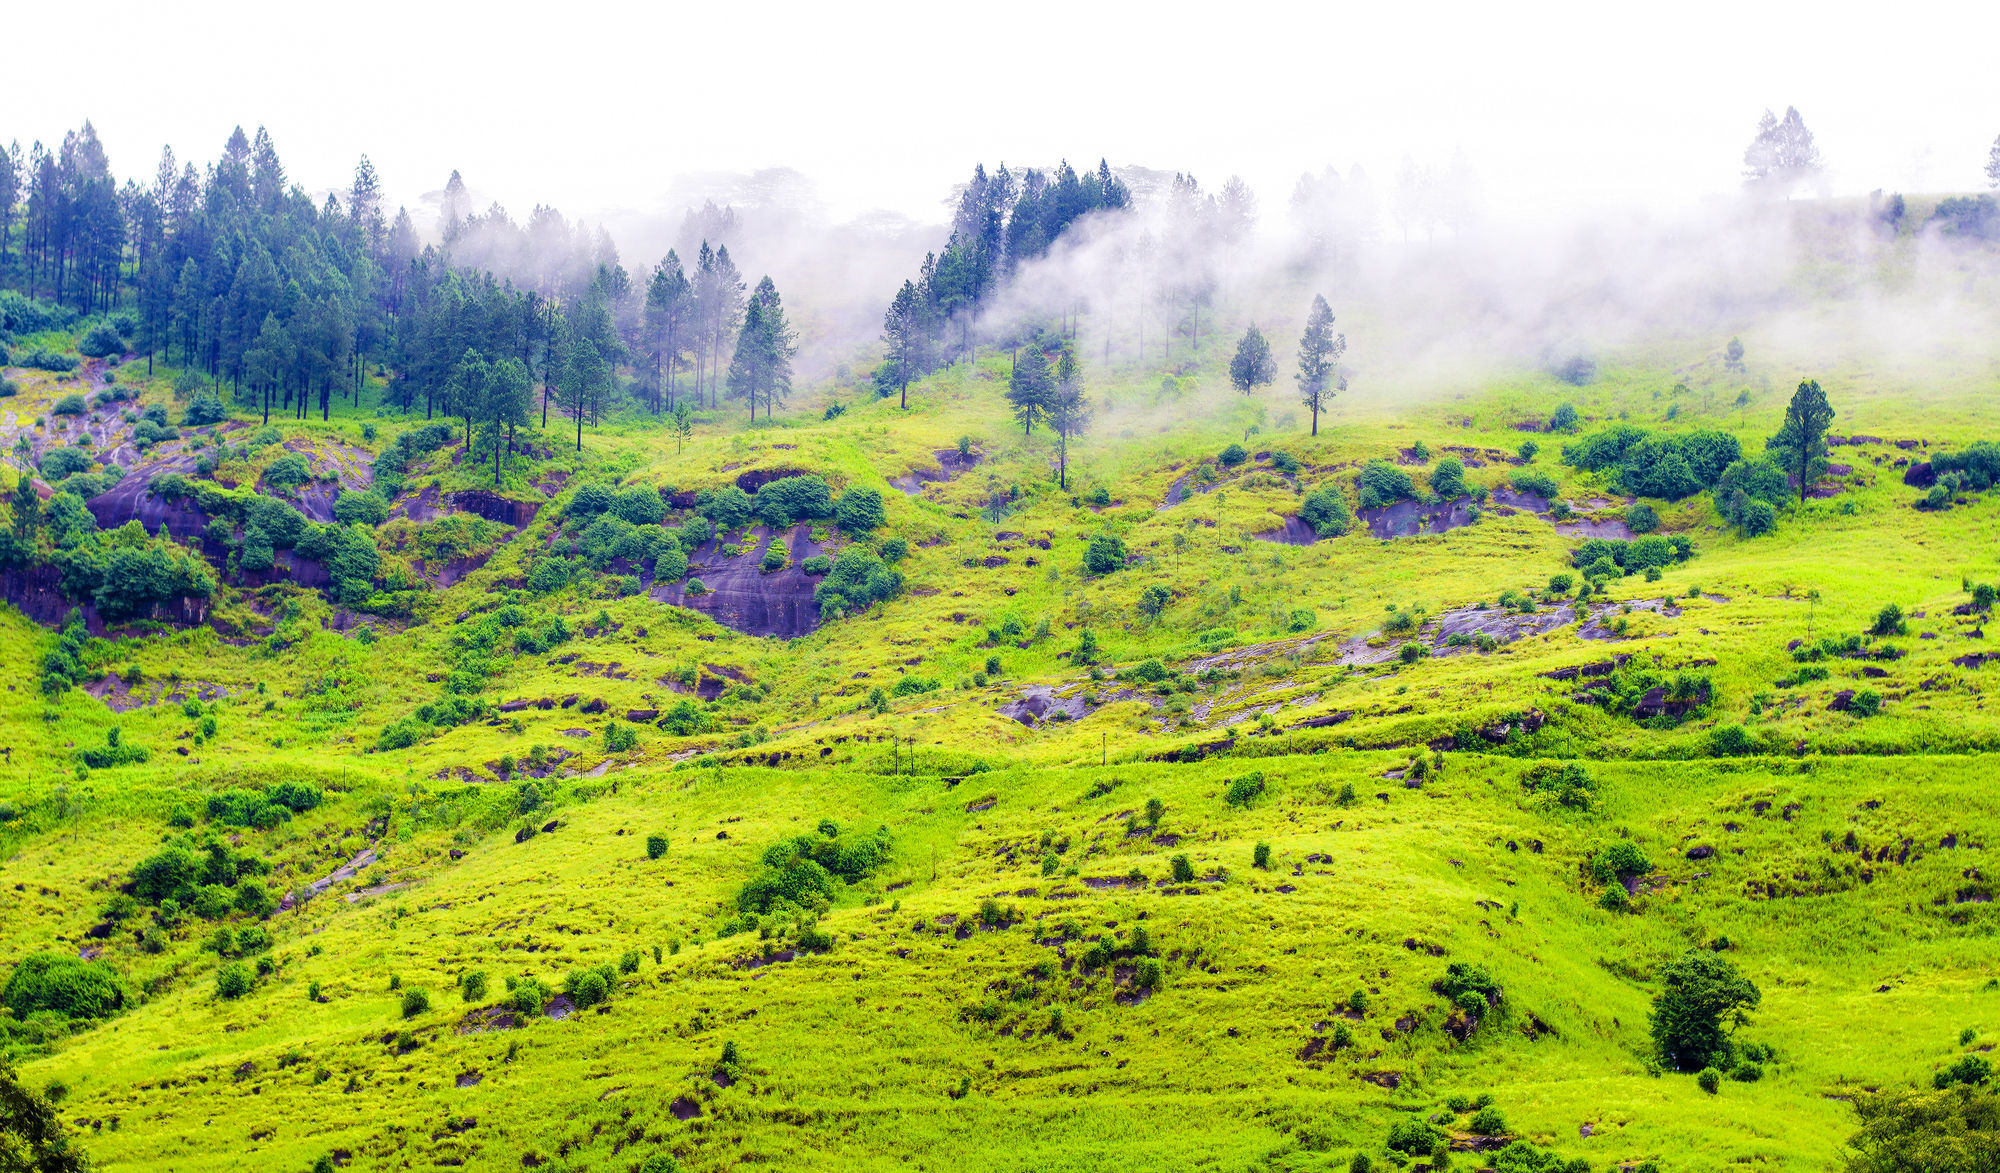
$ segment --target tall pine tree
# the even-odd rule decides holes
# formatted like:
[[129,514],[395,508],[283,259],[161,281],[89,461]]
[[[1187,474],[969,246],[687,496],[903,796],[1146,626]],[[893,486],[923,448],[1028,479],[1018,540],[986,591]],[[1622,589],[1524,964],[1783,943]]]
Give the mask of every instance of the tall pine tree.
[[1323,295],[1316,295],[1299,345],[1297,382],[1303,403],[1312,413],[1311,435],[1317,436],[1317,418],[1328,406],[1335,392],[1346,387],[1338,374],[1338,362],[1346,348],[1345,334],[1334,333],[1334,317]]
[[1057,436],[1059,479],[1059,488],[1067,489],[1067,457],[1071,442],[1087,430],[1091,420],[1092,408],[1085,387],[1079,362],[1072,348],[1065,347],[1055,364],[1053,384],[1048,393],[1044,409],[1047,420]]
[[1277,369],[1268,341],[1258,328],[1252,323],[1245,332],[1230,365],[1231,384],[1240,392],[1248,394],[1254,387],[1268,385],[1275,380]]
[[1030,346],[1015,364],[1010,376],[1007,396],[1015,419],[1023,425],[1025,435],[1031,434],[1034,425],[1047,419],[1048,400],[1054,385],[1053,376],[1046,353],[1036,344]]

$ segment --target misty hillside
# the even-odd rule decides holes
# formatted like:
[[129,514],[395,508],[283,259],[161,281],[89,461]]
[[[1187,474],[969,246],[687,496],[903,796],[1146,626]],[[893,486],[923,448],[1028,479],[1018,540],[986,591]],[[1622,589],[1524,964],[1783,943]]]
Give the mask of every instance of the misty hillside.
[[937,222],[829,215],[801,175],[779,167],[689,190],[684,210],[587,217],[500,207],[460,173],[400,207],[367,158],[339,191],[308,190],[265,130],[232,132],[216,157],[111,160],[91,124],[0,162],[0,1168],[700,1170],[769,1163],[811,1168],[1635,1171],[2000,1169],[2000,967],[1993,954],[2000,708],[1989,709],[2000,526],[2000,204],[1978,192],[1826,197],[1812,134],[1792,110],[1756,128],[1741,195],[1672,214],[1623,208],[1511,224],[1486,215],[1464,168],[1314,166],[1288,191],[1099,158],[968,163]]

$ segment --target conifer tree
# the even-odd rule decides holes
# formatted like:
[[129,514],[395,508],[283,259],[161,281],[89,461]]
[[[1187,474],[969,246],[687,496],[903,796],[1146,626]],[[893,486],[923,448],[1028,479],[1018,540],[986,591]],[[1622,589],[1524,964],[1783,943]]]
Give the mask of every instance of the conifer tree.
[[652,406],[655,413],[663,409],[658,393],[664,386],[665,410],[671,410],[674,402],[674,373],[684,339],[684,329],[692,304],[691,285],[675,252],[671,248],[655,270],[648,290],[646,304],[646,321],[653,345],[655,399]]
[[1779,432],[1767,442],[1767,447],[1797,479],[1801,504],[1805,501],[1811,484],[1826,467],[1827,457],[1825,437],[1836,414],[1816,379],[1801,381],[1788,405],[1784,422]]
[[1267,340],[1253,323],[1245,332],[1230,365],[1231,383],[1239,392],[1248,393],[1255,387],[1271,384],[1276,378],[1277,368]]
[[685,443],[691,437],[693,430],[693,409],[685,399],[676,404],[672,411],[669,428],[671,434],[677,439],[677,454],[683,451]]
[[1015,419],[1024,426],[1024,436],[1030,434],[1035,424],[1046,419],[1048,399],[1053,386],[1052,375],[1047,357],[1038,344],[1029,346],[1026,352],[1017,360],[1011,373],[1007,395]]
[[1059,356],[1054,373],[1054,383],[1047,396],[1045,411],[1048,422],[1057,435],[1059,479],[1059,487],[1066,490],[1067,455],[1071,441],[1088,429],[1092,414],[1079,363],[1072,349],[1065,348]]
[[928,320],[928,309],[914,282],[906,280],[885,315],[883,337],[887,347],[884,376],[896,384],[901,396],[900,407],[907,410],[907,390],[909,382],[930,370],[931,326]]
[[718,390],[717,377],[720,371],[721,355],[730,345],[741,325],[746,308],[745,287],[740,274],[729,254],[727,246],[723,245],[715,251],[705,315],[710,349],[710,406],[716,405]]
[[1316,295],[1299,346],[1297,383],[1301,394],[1301,401],[1312,413],[1312,435],[1317,436],[1317,418],[1327,407],[1336,391],[1344,389],[1345,384],[1338,374],[1338,362],[1346,348],[1345,336],[1334,332],[1334,317],[1323,295]]
[[786,321],[780,297],[770,277],[765,276],[759,283],[747,304],[729,373],[730,393],[747,399],[753,422],[760,400],[765,407],[767,419],[790,392],[792,376],[791,360],[796,351],[793,336]]
[[507,357],[491,364],[488,368],[482,414],[489,427],[495,450],[495,487],[502,483],[504,454],[511,446],[514,428],[528,423],[533,381],[524,363],[517,358]]
[[1759,121],[1758,132],[1744,153],[1744,178],[1747,186],[1766,186],[1788,195],[1794,185],[1819,173],[1823,166],[1822,159],[1811,132],[1795,107],[1788,107],[1783,120],[1766,110]]

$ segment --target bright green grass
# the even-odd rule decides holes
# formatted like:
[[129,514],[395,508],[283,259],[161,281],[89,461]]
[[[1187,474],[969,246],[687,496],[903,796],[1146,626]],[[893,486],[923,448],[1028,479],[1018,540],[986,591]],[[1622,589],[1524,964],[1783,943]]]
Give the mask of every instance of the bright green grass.
[[[1495,515],[1445,536],[1378,542],[1362,532],[1298,550],[1256,540],[1299,506],[1292,486],[1249,470],[1161,511],[1170,484],[1234,440],[1299,456],[1307,489],[1420,441],[1510,453],[1565,398],[1591,419],[1727,428],[1755,452],[1801,374],[1818,375],[1841,413],[1834,431],[1953,444],[2000,435],[1990,368],[1951,349],[1884,359],[1826,344],[1810,309],[1743,325],[1749,371],[1724,371],[1715,337],[1635,345],[1584,389],[1521,370],[1359,387],[1311,437],[1281,389],[1240,398],[1220,375],[1232,337],[1202,349],[1179,394],[1161,395],[1159,366],[1121,360],[1096,376],[1101,420],[1072,460],[1076,496],[1103,484],[1114,504],[1092,511],[1052,485],[1046,434],[1023,437],[1004,414],[1005,356],[986,356],[913,386],[910,411],[835,387],[800,397],[797,416],[749,429],[730,408],[708,413],[684,454],[637,416],[511,465],[503,491],[530,500],[552,472],[698,489],[758,468],[797,467],[884,490],[892,531],[911,542],[905,596],[790,643],[745,637],[690,613],[573,590],[541,602],[581,628],[603,609],[619,626],[501,666],[485,698],[602,697],[611,714],[679,699],[658,677],[715,664],[759,683],[712,706],[722,732],[680,740],[643,727],[635,750],[606,754],[603,717],[532,708],[385,753],[370,752],[379,730],[440,693],[453,619],[523,572],[554,531],[546,515],[408,622],[369,620],[370,645],[319,596],[282,587],[218,600],[219,627],[123,641],[101,663],[141,668],[140,696],[220,685],[216,739],[198,746],[177,702],[113,713],[81,689],[45,702],[34,683],[49,633],[0,617],[0,739],[13,749],[0,792],[23,816],[0,827],[0,959],[80,947],[112,889],[168,836],[167,812],[219,788],[298,775],[326,785],[330,802],[271,833],[240,833],[295,888],[372,843],[382,858],[356,880],[271,921],[279,972],[241,1002],[218,1002],[200,925],[147,952],[123,929],[104,947],[143,1005],[25,1059],[32,1080],[62,1079],[90,1151],[113,1168],[299,1168],[336,1149],[359,1166],[626,1168],[663,1149],[702,1169],[749,1161],[846,1168],[1343,1168],[1402,1112],[1489,1090],[1517,1133],[1599,1166],[1824,1168],[1837,1159],[1855,1089],[1927,1079],[1970,1026],[1983,1046],[2000,1029],[1991,904],[1973,901],[1999,821],[1987,791],[2000,738],[1984,675],[1949,662],[1990,645],[1951,613],[1972,581],[2000,579],[1992,497],[1940,514],[1914,511],[1892,447],[1838,448],[1851,489],[1787,514],[1770,537],[1740,540],[1699,500],[1661,511],[1700,551],[1655,584],[1625,579],[1617,600],[1712,593],[1672,618],[1635,611],[1623,641],[1583,641],[1571,626],[1495,650],[1350,671],[1333,661],[1397,607],[1443,612],[1546,584],[1571,546],[1544,518]],[[893,860],[827,917],[832,952],[746,970],[757,936],[714,937],[764,847],[823,819],[893,832]],[[1765,1079],[1705,1095],[1685,1076],[1649,1074],[1645,1020],[1654,966],[1719,937],[1765,996],[1744,1036],[1778,1048]],[[455,976],[465,968],[543,977],[643,952],[605,1013],[462,1035]],[[1712,658],[1717,703],[1681,728],[1650,728],[1582,704],[1540,673],[1616,653],[1669,667]],[[1596,813],[1553,811],[1522,790],[1520,757],[1456,752],[1421,790],[1387,778],[1427,741],[1535,709],[1549,721],[1515,753],[1584,759],[1602,786]],[[1168,963],[1164,990],[1136,1006],[1067,972],[1023,1003],[1005,1000],[1068,920],[1088,936],[1146,926]],[[1889,601],[1920,612],[1882,679],[1832,660],[1832,679],[1787,691],[1788,640],[1858,632]],[[1109,667],[1233,652],[1240,670],[1191,694],[1115,699],[1067,658],[1089,626]],[[1629,833],[1665,881],[1622,916],[1600,910],[1578,867],[1590,850]],[[515,844],[514,790],[488,764],[539,745],[571,752],[549,789],[559,830]],[[1430,985],[1452,959],[1485,965],[1507,989],[1506,1012],[1461,1044]],[[994,711],[1027,684],[1092,687],[1109,703],[1082,720],[1027,728]],[[1356,988],[1373,991],[1356,1050],[1313,1064],[1299,1050]],[[887,484],[966,436],[985,457],[977,470],[908,498]],[[365,407],[282,431],[379,451],[397,427]],[[152,761],[77,778],[71,755],[115,726]],[[492,468],[442,451],[411,471],[411,487],[487,488]],[[1708,734],[1741,723],[1799,754],[1715,761]],[[1084,543],[1106,529],[1149,561],[1099,579],[1080,572]],[[985,899],[1019,906],[1021,923],[959,939],[938,918],[971,918]],[[1536,436],[1545,470],[1579,503],[1604,486],[1559,464],[1561,437]],[[1233,731],[1234,755],[1177,767],[1144,759]],[[1125,814],[1161,798],[1172,848],[1125,836]],[[1224,881],[1172,897],[1155,888],[1179,853]],[[864,698],[907,672],[944,684],[871,715]],[[1874,719],[1828,711],[1833,691],[1868,686],[1886,698]],[[1225,781],[1256,769],[1269,790],[1246,810],[1223,805]],[[62,387],[30,374],[9,409],[30,420]],[[745,1080],[724,1090],[707,1076],[727,1039],[743,1051]],[[1012,613],[1049,636],[995,649],[984,636]],[[433,1009],[403,1024],[390,977],[430,992]],[[1871,851],[1910,840],[1907,862],[1862,860],[1847,832]],[[1133,606],[1155,584],[1175,597],[1156,622]],[[1070,839],[1055,875],[1042,875],[1043,834]],[[1511,468],[1491,459],[1467,479],[1492,488]],[[1139,867],[1148,888],[1086,886]],[[1331,710],[1356,715],[1327,729],[1288,729]],[[651,833],[672,839],[666,860],[644,860]],[[1258,840],[1276,852],[1270,873],[1249,866]],[[1074,1037],[1044,1033],[1058,1004]],[[351,905],[346,892],[407,884]]]

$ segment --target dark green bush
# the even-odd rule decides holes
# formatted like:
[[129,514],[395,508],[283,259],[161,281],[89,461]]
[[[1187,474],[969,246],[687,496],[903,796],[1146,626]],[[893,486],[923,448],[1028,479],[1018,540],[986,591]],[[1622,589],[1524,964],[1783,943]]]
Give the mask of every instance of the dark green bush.
[[748,522],[754,511],[754,505],[748,494],[733,484],[718,490],[701,490],[696,493],[695,510],[711,522],[718,531],[736,529]]
[[1252,772],[1229,781],[1224,797],[1227,805],[1240,807],[1248,804],[1265,790],[1265,781],[1261,772]]
[[683,699],[667,709],[656,723],[657,727],[674,736],[687,736],[710,731],[714,724],[707,711],[692,701]]
[[619,518],[634,525],[657,526],[663,521],[666,511],[665,503],[657,489],[643,485],[634,485],[621,490],[613,499],[608,509]]
[[1962,1055],[1952,1064],[1934,1073],[1933,1087],[1941,1089],[1957,1084],[1976,1086],[1986,1083],[1992,1077],[1992,1068],[1989,1061],[1978,1055]]
[[657,860],[667,856],[669,848],[669,841],[664,835],[649,835],[646,840],[646,852],[648,860]]
[[1249,458],[1249,453],[1241,444],[1231,443],[1218,455],[1218,460],[1224,467],[1234,467],[1240,465]]
[[47,1011],[72,1019],[105,1018],[122,1007],[125,999],[110,965],[55,953],[32,953],[17,963],[4,988],[0,988],[0,999],[17,1020],[24,1020],[31,1014]]
[[1558,483],[1552,476],[1538,471],[1514,472],[1510,478],[1515,489],[1520,492],[1534,495],[1553,500],[1559,491]]
[[57,373],[65,373],[75,370],[80,360],[76,357],[43,347],[33,347],[14,355],[14,364],[26,368],[39,369]]
[[830,902],[836,894],[835,880],[854,882],[872,873],[888,855],[890,844],[887,828],[880,828],[871,836],[843,836],[833,822],[823,820],[816,834],[797,836],[769,847],[763,855],[763,872],[740,890],[737,903],[740,911],[765,914],[782,902],[805,909]]
[[1123,541],[1113,534],[1100,532],[1092,537],[1088,543],[1083,562],[1085,570],[1094,575],[1108,574],[1123,568],[1126,560],[1126,550]]
[[1428,1155],[1438,1143],[1444,1139],[1444,1134],[1420,1119],[1412,1117],[1397,1121],[1389,1130],[1385,1143],[1389,1149],[1415,1156]]
[[1522,786],[1530,792],[1550,795],[1559,805],[1587,811],[1594,804],[1596,796],[1596,783],[1579,763],[1549,763],[1538,764],[1525,772],[1522,778]]
[[1618,839],[1594,853],[1591,864],[1593,877],[1598,883],[1605,884],[1651,873],[1653,866],[1644,854],[1630,839]]
[[1310,491],[1302,501],[1298,517],[1321,537],[1345,535],[1353,524],[1353,514],[1343,495],[1328,486]]
[[73,447],[52,447],[43,452],[39,462],[39,468],[44,478],[52,483],[62,480],[74,474],[87,471],[94,462],[88,451]]
[[199,427],[222,422],[230,416],[228,410],[216,396],[205,391],[194,396],[184,411],[182,427]]
[[[817,520],[836,516],[831,487],[820,476],[807,474],[781,478],[763,485],[754,496],[758,514],[766,523],[776,527],[788,525],[796,521]],[[864,532],[880,524],[880,494],[875,492],[876,520],[871,524],[862,524],[849,532]],[[851,504],[844,498],[842,504],[865,513],[865,506],[855,490],[846,495],[857,499]]]
[[824,616],[836,616],[865,609],[874,602],[894,597],[902,589],[902,574],[885,565],[875,553],[859,546],[849,546],[838,554],[825,577],[815,588],[814,597]]
[[400,1005],[401,1013],[404,1018],[411,1018],[427,1012],[430,1008],[430,1002],[427,992],[421,989],[411,988],[403,993]]
[[216,982],[216,993],[218,997],[227,1000],[233,1000],[248,994],[254,987],[255,979],[251,968],[239,962],[225,964],[217,971]]
[[91,325],[78,342],[78,351],[86,357],[103,358],[125,352],[125,341],[109,322],[100,321]]
[[1414,496],[1414,484],[1408,474],[1395,465],[1383,460],[1378,459],[1369,461],[1358,477],[1360,508],[1367,510]]
[[389,504],[379,493],[371,491],[344,491],[335,499],[334,516],[343,525],[350,524],[379,525],[388,518]]
[[1690,950],[1656,971],[1662,987],[1652,1006],[1650,1028],[1654,1045],[1661,1061],[1681,1071],[1698,1070],[1728,1059],[1730,1042],[1723,1026],[1760,1002],[1762,993],[1726,959],[1709,950]]
[[1430,479],[1432,493],[1437,497],[1448,500],[1463,496],[1467,491],[1463,463],[1455,457],[1447,457],[1436,464],[1432,471]]

